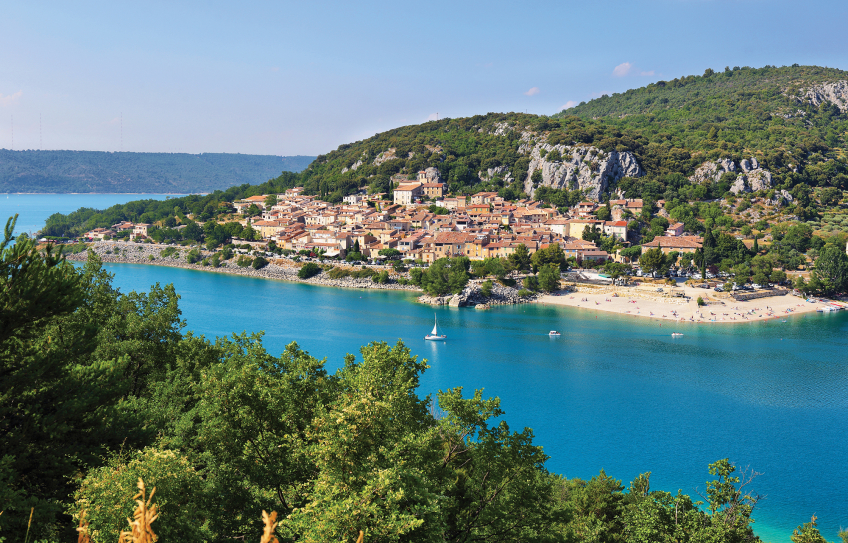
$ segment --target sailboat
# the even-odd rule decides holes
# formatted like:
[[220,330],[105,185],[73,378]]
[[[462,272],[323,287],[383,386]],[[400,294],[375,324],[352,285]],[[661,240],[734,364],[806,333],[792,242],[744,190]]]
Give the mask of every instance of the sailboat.
[[436,316],[434,314],[434,327],[430,334],[426,335],[424,339],[427,340],[445,340],[447,335],[439,335],[437,320]]

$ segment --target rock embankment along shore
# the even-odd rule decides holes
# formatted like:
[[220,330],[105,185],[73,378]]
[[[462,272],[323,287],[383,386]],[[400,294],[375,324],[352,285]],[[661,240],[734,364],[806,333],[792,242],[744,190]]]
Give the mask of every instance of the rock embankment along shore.
[[[192,265],[185,259],[192,248],[167,245],[104,241],[91,243],[88,247],[105,263],[123,263],[157,265],[288,281],[343,288],[401,290],[421,292],[422,288],[412,285],[402,285],[393,280],[382,285],[369,278],[344,277],[337,279],[330,278],[324,271],[308,279],[300,279],[297,274],[300,268],[299,264],[286,259],[275,259],[266,266],[258,270],[249,266],[241,267],[236,264],[237,257],[227,261],[221,261],[218,268],[211,265],[205,266],[199,262]],[[494,283],[489,297],[482,295],[480,281],[471,281],[460,294],[437,297],[423,295],[418,298],[419,302],[432,305],[471,306],[509,305],[534,301],[539,295],[519,296],[517,289]],[[87,252],[66,255],[69,260],[83,261],[87,259]],[[201,259],[210,257],[215,253],[201,250]],[[174,251],[169,256],[165,251]]]
[[[395,290],[422,291],[419,287],[411,285],[401,285],[395,282],[383,284],[377,283],[368,278],[357,278],[347,277],[333,280],[324,272],[307,279],[302,279],[297,276],[300,266],[296,263],[282,259],[273,261],[266,266],[258,270],[251,267],[240,267],[235,263],[236,257],[227,261],[221,261],[218,269],[211,265],[205,266],[200,263],[190,264],[186,259],[188,252],[192,249],[185,247],[176,247],[167,245],[114,242],[95,242],[88,246],[104,262],[158,265],[263,278],[289,281],[344,288],[362,288]],[[69,260],[83,261],[87,259],[87,252],[66,255]],[[167,257],[162,254],[167,248],[176,248],[175,252]],[[201,258],[211,257],[214,253],[201,250]]]
[[433,305],[447,305],[456,307],[473,306],[483,309],[493,305],[509,305],[533,302],[539,298],[540,294],[534,293],[524,296],[519,296],[519,290],[493,282],[490,296],[485,296],[482,292],[481,281],[470,281],[460,294],[452,294],[444,296],[434,296],[424,295],[419,297],[417,301]]

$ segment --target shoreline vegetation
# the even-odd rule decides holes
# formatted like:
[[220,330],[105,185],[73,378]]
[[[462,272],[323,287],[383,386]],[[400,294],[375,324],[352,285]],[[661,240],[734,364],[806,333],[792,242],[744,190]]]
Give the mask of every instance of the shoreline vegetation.
[[[565,289],[550,294],[536,293],[520,297],[517,289],[496,284],[487,298],[481,292],[482,280],[472,280],[458,295],[429,296],[419,287],[410,284],[403,285],[396,282],[398,276],[387,266],[379,268],[393,274],[391,281],[381,284],[369,278],[344,277],[334,278],[323,272],[305,279],[298,277],[299,264],[288,259],[273,259],[262,269],[236,265],[236,258],[220,262],[218,267],[187,262],[186,255],[191,249],[157,244],[139,244],[128,242],[103,241],[86,244],[104,263],[118,263],[156,265],[302,283],[339,288],[373,288],[387,290],[398,290],[420,293],[417,302],[434,305],[469,306],[485,309],[494,305],[510,305],[522,303],[536,303],[604,312],[659,321],[719,324],[733,324],[786,318],[790,316],[815,312],[823,305],[788,294],[739,302],[729,297],[717,298],[714,292],[687,286],[676,287],[677,296],[656,292],[656,284],[622,287],[567,283]],[[69,260],[86,261],[88,251],[66,254]],[[212,252],[200,251],[200,259],[211,257]],[[697,306],[698,297],[706,298],[704,306]]]

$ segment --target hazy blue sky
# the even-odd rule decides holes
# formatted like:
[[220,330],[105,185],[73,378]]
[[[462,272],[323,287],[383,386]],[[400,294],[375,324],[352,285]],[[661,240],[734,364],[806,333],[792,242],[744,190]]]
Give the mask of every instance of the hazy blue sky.
[[16,149],[71,149],[115,151],[121,149],[121,116],[124,151],[225,152],[292,155],[317,154],[396,126],[419,123],[437,115],[455,117],[498,111],[526,111],[552,115],[564,106],[652,82],[732,66],[812,64],[848,69],[848,1],[687,0],[516,2],[485,1],[353,2],[239,2],[210,0],[191,2],[52,2],[12,0],[0,7],[0,147]]

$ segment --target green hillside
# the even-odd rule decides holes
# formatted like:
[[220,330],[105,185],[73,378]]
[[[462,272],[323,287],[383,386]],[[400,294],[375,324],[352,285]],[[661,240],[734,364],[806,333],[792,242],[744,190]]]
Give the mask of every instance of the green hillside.
[[839,174],[837,165],[821,165],[833,157],[845,162],[846,134],[848,130],[848,115],[833,104],[826,102],[818,107],[797,99],[804,90],[821,84],[848,80],[848,72],[835,69],[798,65],[790,67],[728,68],[723,72],[706,71],[704,75],[657,82],[642,88],[599,98],[559,113],[553,117],[564,119],[574,116],[586,120],[594,120],[628,133],[647,143],[641,157],[649,161],[642,164],[650,174],[668,173],[666,164],[652,159],[666,157],[666,162],[675,162],[680,173],[688,174],[706,159],[756,157],[762,166],[777,174],[782,182],[796,183],[802,181],[818,186],[833,184],[845,185],[846,178],[832,179]]
[[194,154],[178,153],[120,153],[85,151],[16,151],[0,149],[0,192],[51,193],[171,193],[208,192],[246,183],[257,184],[278,176],[284,171],[301,171],[315,158],[306,156],[282,157],[278,156],[213,153]]

